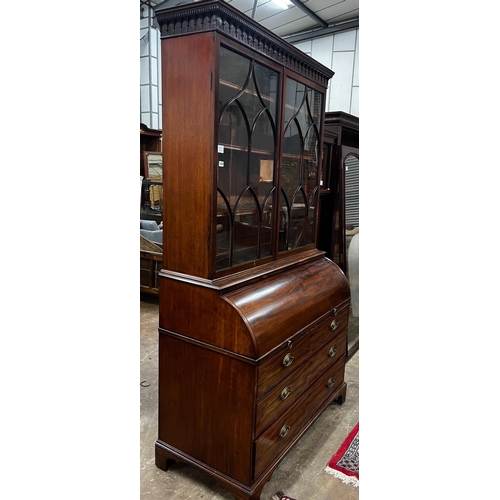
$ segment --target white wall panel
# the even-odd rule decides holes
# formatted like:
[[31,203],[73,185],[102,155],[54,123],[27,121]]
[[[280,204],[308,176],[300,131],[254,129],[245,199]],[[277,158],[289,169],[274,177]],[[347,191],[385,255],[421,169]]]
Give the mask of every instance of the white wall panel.
[[352,83],[354,64],[354,52],[334,52],[332,68],[335,74],[330,84],[330,98],[327,111],[343,111],[349,113],[350,111],[350,107],[352,88]]
[[154,57],[158,57],[158,52],[159,34],[159,30],[155,29],[151,29],[150,32],[151,41],[150,46],[151,56]]
[[353,87],[352,92],[351,106],[350,113],[351,114],[359,117],[359,87]]
[[151,111],[150,104],[150,86],[148,85],[141,85],[140,90],[141,94],[140,95],[141,111],[144,112],[149,112]]
[[159,122],[158,113],[151,113],[152,118],[150,127],[154,129],[159,129]]
[[140,59],[140,83],[143,84],[148,84],[150,83],[149,76],[149,58],[144,57]]
[[148,30],[146,29],[141,29],[140,32],[140,56],[148,56],[149,54],[149,45],[146,40]]
[[161,122],[160,111],[161,97],[159,94],[161,86],[161,82],[160,61],[158,57],[160,53],[160,41],[158,29],[151,27],[141,31],[141,36],[148,33],[146,41],[141,42],[141,97],[140,101],[141,117],[142,122],[151,128],[159,128]]
[[161,59],[159,59],[158,62],[158,86],[159,92],[158,101],[158,105],[161,106],[162,104],[162,93],[161,88],[162,90],[161,71]]
[[158,80],[158,68],[157,59],[152,57],[150,58],[151,72],[151,83],[156,85]]
[[359,30],[357,30],[356,43],[356,47],[354,64],[353,85],[354,86],[359,86]]
[[158,87],[154,85],[151,85],[150,90],[151,88],[151,110],[155,112],[158,112]]
[[312,46],[312,42],[311,40],[308,40],[294,44],[295,47],[303,52],[304,52],[307,54],[311,54]]
[[333,50],[337,52],[338,51],[355,51],[356,35],[357,30],[351,30],[349,31],[342,32],[334,35],[334,43]]
[[335,74],[330,81],[326,94],[326,111],[343,111],[359,117],[359,104],[358,100],[359,92],[359,28],[336,34],[304,41],[294,44],[298,48],[309,54],[320,63],[333,70]]
[[324,37],[318,38],[312,40],[312,57],[319,62],[329,68],[331,68],[332,64],[333,42],[333,35]]

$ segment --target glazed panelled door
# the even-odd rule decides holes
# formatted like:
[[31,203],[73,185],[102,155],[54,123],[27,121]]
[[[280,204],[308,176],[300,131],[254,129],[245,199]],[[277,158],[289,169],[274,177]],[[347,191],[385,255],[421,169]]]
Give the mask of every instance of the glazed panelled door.
[[287,76],[286,85],[284,120],[284,134],[280,197],[280,226],[279,251],[283,252],[315,243],[316,223],[316,215],[318,203],[319,183],[319,149],[323,98],[322,94]]
[[220,54],[218,134],[216,270],[220,270],[253,261],[271,257],[273,236],[272,231],[272,213],[276,193],[274,176],[277,147],[277,96],[280,74],[221,45]]

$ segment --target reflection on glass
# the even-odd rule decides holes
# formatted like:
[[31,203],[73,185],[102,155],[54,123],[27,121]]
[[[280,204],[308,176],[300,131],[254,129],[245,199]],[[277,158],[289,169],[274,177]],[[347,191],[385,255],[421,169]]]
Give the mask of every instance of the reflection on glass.
[[306,245],[306,228],[307,204],[302,187],[296,193],[292,201],[292,205],[290,215],[289,242],[291,249]]
[[229,265],[230,251],[230,239],[231,241],[230,233],[231,221],[230,210],[226,200],[218,190],[217,194],[216,237],[216,260],[217,266],[226,267]]
[[[282,172],[282,197],[288,202],[286,218],[288,225],[287,231],[281,228],[286,234],[280,240],[279,251],[292,250],[315,242],[316,218],[316,209],[318,198],[318,187],[320,178],[318,174],[319,162],[320,124],[322,113],[322,94],[290,78],[287,78],[284,120],[284,138]],[[282,203],[281,210],[286,209]]]
[[272,216],[272,206],[274,195],[274,189],[269,193],[263,207],[262,218],[260,243],[261,249],[261,255],[269,255],[271,252],[271,238],[272,230],[271,232]]
[[249,186],[238,201],[235,207],[233,249],[233,265],[234,265],[254,260],[258,258],[258,249],[259,243],[258,238],[260,217],[259,210],[259,205],[255,195]]
[[219,119],[217,184],[220,195],[226,205],[228,228],[224,233],[228,240],[226,250],[227,258],[219,258],[219,250],[223,248],[218,246],[216,262],[216,269],[222,269],[271,256],[271,233],[273,213],[274,185],[274,173],[276,146],[276,117],[277,113],[276,100],[278,88],[278,73],[257,63],[251,59],[235,53],[223,46],[220,51],[221,60],[219,86]]

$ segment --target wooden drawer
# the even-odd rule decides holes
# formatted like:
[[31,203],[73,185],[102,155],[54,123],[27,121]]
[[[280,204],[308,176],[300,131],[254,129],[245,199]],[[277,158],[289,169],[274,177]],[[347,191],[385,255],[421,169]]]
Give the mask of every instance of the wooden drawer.
[[293,337],[289,340],[288,345],[284,344],[277,354],[268,361],[264,362],[259,368],[258,373],[258,397],[260,397],[273,387],[281,378],[287,376],[298,366],[304,362],[318,349],[327,342],[336,338],[338,334],[347,329],[348,323],[348,308],[344,307],[341,311],[332,312],[329,316],[318,325],[305,334],[298,334],[297,340]]
[[317,412],[329,398],[333,396],[336,390],[341,387],[344,380],[345,356],[341,357],[334,365],[325,371],[299,401],[291,407],[255,441],[255,471],[254,478],[258,477],[272,461],[278,457],[281,452],[294,443],[312,422],[311,420]]
[[321,347],[300,369],[296,369],[288,375],[285,379],[266,395],[259,400],[257,404],[256,425],[256,434],[260,433],[268,423],[297,400],[310,385],[326,368],[334,363],[341,357],[345,357],[347,346],[347,332],[345,329],[333,339]]

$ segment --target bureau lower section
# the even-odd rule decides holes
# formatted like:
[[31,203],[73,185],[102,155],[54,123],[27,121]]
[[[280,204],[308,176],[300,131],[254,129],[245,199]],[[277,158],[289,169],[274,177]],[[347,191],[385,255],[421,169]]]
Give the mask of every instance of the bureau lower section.
[[[262,365],[168,333],[160,334],[161,390],[159,400],[159,430],[157,446],[157,463],[160,468],[167,469],[167,459],[183,461],[202,468],[212,474],[239,498],[260,498],[251,491],[261,489],[280,460],[309,427],[326,406],[337,400],[342,403],[347,395],[344,374],[347,334],[345,330],[329,338],[305,359],[301,360],[299,353],[290,366],[282,366],[283,370],[266,391],[258,392],[258,380],[269,377],[267,369],[272,370],[282,353]],[[283,359],[290,353],[295,352],[293,339],[288,344]],[[303,343],[298,342],[298,351]]]
[[[159,402],[158,439],[156,445],[156,464],[165,471],[172,460],[186,462],[207,471],[239,499],[258,500],[263,487],[280,461],[326,407],[334,401],[341,403],[345,400],[347,387],[344,378],[346,357],[349,298],[345,291],[344,277],[331,262],[317,262],[293,271],[293,275],[285,273],[225,294],[200,289],[185,283],[167,282],[179,306],[185,293],[192,300],[195,293],[201,310],[213,308],[217,321],[198,322],[200,317],[186,318],[190,334],[169,328],[169,316],[160,307],[159,350]],[[325,278],[333,278],[333,285],[325,290]]]
[[[160,420],[164,422],[159,429],[159,437],[156,445],[157,465],[165,471],[169,460],[183,461],[201,468],[215,476],[220,483],[235,494],[236,498],[260,499],[260,492],[281,459],[329,404],[336,400],[342,403],[346,396],[346,385],[344,381],[345,355],[328,365],[302,393],[297,387],[297,397],[281,411],[279,407],[275,407],[267,426],[259,433],[259,428],[255,424],[259,409],[267,400],[285,403],[283,390],[278,397],[272,391],[260,401],[256,401],[248,384],[249,372],[246,363],[225,357],[212,351],[207,357],[213,357],[212,366],[216,365],[223,369],[230,364],[238,371],[226,381],[229,385],[221,387],[221,372],[212,372],[200,363],[197,372],[192,376],[186,376],[185,383],[173,384],[171,393],[162,400]],[[187,347],[176,345],[183,341],[166,337],[163,347],[169,350],[174,358],[169,361],[169,366],[182,370],[182,357],[174,356]],[[191,344],[187,349],[200,360],[198,349],[205,349]],[[297,372],[290,377],[294,379],[301,373]],[[290,383],[287,378],[283,383]]]

